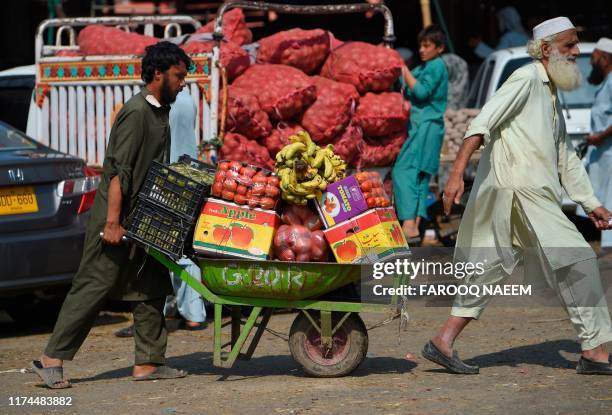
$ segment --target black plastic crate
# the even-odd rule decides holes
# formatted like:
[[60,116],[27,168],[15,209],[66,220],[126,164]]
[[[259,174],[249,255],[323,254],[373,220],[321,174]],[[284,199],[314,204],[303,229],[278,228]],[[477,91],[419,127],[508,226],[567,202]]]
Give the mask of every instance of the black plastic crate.
[[127,236],[137,241],[146,246],[154,248],[162,252],[175,260],[180,259],[183,255],[185,246],[190,246],[193,233],[193,223],[185,218],[171,213],[154,204],[149,203],[145,200],[141,199],[137,203],[136,207],[127,231]]
[[215,173],[214,167],[198,161],[187,156],[182,156],[176,164],[166,165],[153,160],[139,195],[140,198],[159,206],[192,222],[198,218],[203,200],[210,192],[211,184],[197,182],[193,173],[187,169],[181,170],[181,165],[195,168],[210,175],[211,183]]

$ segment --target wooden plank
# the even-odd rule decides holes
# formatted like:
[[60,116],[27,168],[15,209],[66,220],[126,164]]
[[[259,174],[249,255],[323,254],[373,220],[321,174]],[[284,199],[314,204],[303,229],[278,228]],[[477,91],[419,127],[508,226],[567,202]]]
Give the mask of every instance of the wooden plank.
[[85,105],[86,127],[86,160],[88,164],[96,164],[95,127],[95,114],[94,91],[93,87],[87,86],[85,89],[85,99],[86,103]]
[[50,104],[50,147],[56,150],[60,149],[59,148],[59,143],[58,106],[59,106],[58,99],[58,91],[56,87],[51,87],[49,96]]
[[123,92],[121,87],[119,86],[115,86],[114,89],[114,107],[115,107],[119,104],[123,105],[122,104],[124,103],[123,98]]
[[133,92],[131,87],[126,85],[125,87],[124,85],[124,103],[128,101],[132,96],[132,94]]
[[96,103],[95,107],[96,123],[96,160],[95,164],[101,166],[103,163],[106,146],[105,133],[105,112],[104,95],[104,91],[102,87],[98,86],[95,90],[95,95]]
[[77,117],[76,90],[74,86],[70,86],[68,90],[68,150],[69,154],[73,155],[78,156],[77,148]]
[[58,146],[60,152],[67,153],[68,151],[68,125],[67,102],[67,92],[66,87],[58,87],[59,102],[58,115],[59,133],[58,139],[59,141]]
[[44,99],[43,103],[41,116],[42,120],[40,126],[38,135],[44,145],[49,146],[50,142],[49,134],[50,130],[49,129],[50,107],[49,97]]
[[76,87],[77,101],[77,153],[79,158],[86,159],[87,155],[86,134],[87,130],[86,126],[85,107],[85,89],[81,86]]
[[113,113],[113,109],[114,105],[112,88],[109,86],[105,86],[104,95],[105,95],[104,99],[105,105],[105,128],[106,132],[105,137],[105,143],[107,146],[109,138],[112,125],[111,124],[111,120]]

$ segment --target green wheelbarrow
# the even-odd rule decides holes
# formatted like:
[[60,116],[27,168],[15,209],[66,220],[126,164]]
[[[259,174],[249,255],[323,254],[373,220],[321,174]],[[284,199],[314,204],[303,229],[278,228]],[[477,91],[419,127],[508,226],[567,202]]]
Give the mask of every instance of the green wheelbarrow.
[[[335,290],[361,280],[361,268],[358,264],[315,263],[199,258],[193,259],[202,271],[202,283],[169,258],[154,249],[150,249],[149,253],[172,272],[183,280],[214,306],[214,342],[213,365],[230,369],[238,358],[250,359],[268,323],[274,309],[294,309],[300,311],[292,324],[289,335],[289,346],[292,356],[306,374],[317,377],[337,377],[347,375],[357,368],[365,358],[368,346],[368,336],[366,327],[358,312],[395,312],[397,298],[392,298],[390,305],[363,303],[357,297],[348,302],[325,297]],[[222,328],[231,324],[231,339],[227,344],[222,344]],[[231,320],[222,325],[222,309],[224,305],[231,310]],[[242,307],[251,308],[245,323],[242,318]],[[242,353],[250,333],[256,327],[255,332],[246,350]],[[221,354],[228,347],[229,353]]]

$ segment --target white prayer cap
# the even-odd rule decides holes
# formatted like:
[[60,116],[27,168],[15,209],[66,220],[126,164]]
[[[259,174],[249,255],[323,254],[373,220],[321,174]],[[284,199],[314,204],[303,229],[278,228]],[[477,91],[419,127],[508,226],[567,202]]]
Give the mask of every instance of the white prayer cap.
[[595,46],[595,49],[612,54],[612,39],[603,37],[599,39]]
[[557,34],[567,30],[574,29],[575,28],[571,21],[566,17],[558,17],[551,19],[547,20],[539,24],[533,28],[533,40],[537,40]]

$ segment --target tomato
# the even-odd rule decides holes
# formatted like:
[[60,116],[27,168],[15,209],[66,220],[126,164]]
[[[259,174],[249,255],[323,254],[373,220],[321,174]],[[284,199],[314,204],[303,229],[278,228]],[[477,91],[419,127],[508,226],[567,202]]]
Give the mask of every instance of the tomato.
[[369,208],[375,207],[376,203],[376,198],[372,197],[368,197],[366,201]]
[[257,173],[253,178],[253,182],[256,184],[261,184],[265,185],[268,183],[268,179],[266,176],[259,173]]
[[372,190],[372,185],[371,181],[367,180],[365,180],[360,183],[360,187],[363,192],[368,192]]
[[219,181],[222,182],[224,178],[225,180],[226,175],[226,171],[224,170],[218,170],[215,175],[214,179],[215,181]]
[[224,162],[220,162],[218,166],[218,170],[227,171],[229,168],[230,163],[226,161],[222,161]]
[[369,178],[372,180],[379,181],[380,179],[380,174],[376,171],[373,171],[369,172]]
[[234,197],[235,204],[236,203],[242,205],[248,204],[247,203],[247,199],[245,195],[236,193]]
[[268,184],[265,188],[265,195],[271,198],[276,198],[279,196],[280,192],[279,188]]
[[260,202],[260,198],[253,196],[247,199],[247,203],[250,208],[255,208],[259,206]]
[[247,166],[240,168],[240,174],[244,176],[249,178],[253,177],[256,173],[255,169],[252,168],[248,166]]
[[252,195],[256,197],[261,197],[265,196],[266,190],[266,186],[265,186],[261,184],[255,184],[252,189]]
[[211,193],[213,196],[220,197],[223,190],[223,186],[222,182],[218,181],[215,181],[211,189]]
[[377,197],[375,198],[376,202],[376,206],[378,207],[382,207],[385,201],[385,198],[381,197]]
[[242,167],[242,163],[241,163],[237,161],[231,161],[229,164],[229,170],[233,170],[234,171],[239,172]]
[[355,175],[355,176],[358,183],[362,183],[363,181],[367,180],[368,177],[367,172],[360,172]]
[[225,178],[237,179],[239,177],[239,173],[237,171],[231,170],[229,170],[225,172]]
[[363,196],[365,200],[366,200],[372,197],[372,194],[369,192],[363,192]]
[[236,189],[236,193],[242,195],[246,195],[247,191],[247,187],[245,185],[239,184]]
[[389,200],[385,198],[383,198],[383,202],[382,207],[387,207],[391,205],[389,204],[391,204]]
[[272,186],[274,186],[278,188],[280,182],[278,177],[276,176],[271,176],[267,178],[267,183]]
[[269,197],[262,197],[260,201],[260,206],[264,209],[269,210],[274,208],[276,201]]
[[227,200],[232,201],[234,200],[235,193],[231,191],[227,190],[224,189],[221,194],[222,198]]
[[234,192],[237,190],[237,181],[231,178],[226,178],[223,183],[224,190],[227,190],[233,193]]

